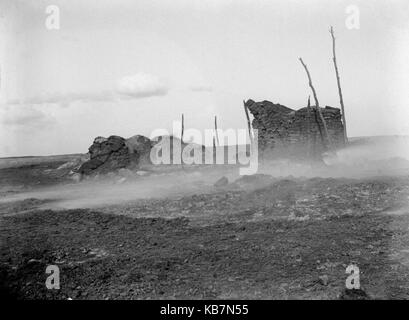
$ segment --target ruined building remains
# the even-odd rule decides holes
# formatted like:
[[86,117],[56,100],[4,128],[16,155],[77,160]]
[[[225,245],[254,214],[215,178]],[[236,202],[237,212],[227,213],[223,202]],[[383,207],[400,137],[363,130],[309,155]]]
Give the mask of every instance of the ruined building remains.
[[[258,130],[258,142],[259,150],[264,154],[268,152],[280,155],[302,157],[318,157],[328,149],[329,145],[325,136],[324,127],[322,122],[315,107],[305,107],[298,110],[294,110],[285,106],[267,101],[255,102],[251,99],[244,103],[253,116],[252,127]],[[326,122],[332,146],[336,148],[343,146],[344,140],[343,125],[341,117],[340,109],[327,106],[321,109],[322,114]]]

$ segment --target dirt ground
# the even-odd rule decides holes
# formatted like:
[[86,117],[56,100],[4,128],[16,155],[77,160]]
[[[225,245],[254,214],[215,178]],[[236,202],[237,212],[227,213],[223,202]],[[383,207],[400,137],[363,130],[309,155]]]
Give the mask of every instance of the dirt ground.
[[[0,201],[0,280],[2,298],[33,299],[333,299],[338,299],[345,288],[346,266],[356,264],[360,270],[360,282],[363,289],[371,299],[409,299],[409,176],[379,177],[356,179],[273,177],[258,175],[252,178],[244,177],[234,183],[202,193],[145,199],[95,208],[69,209],[45,209],[48,199],[30,198],[11,202]],[[64,179],[48,170],[59,167],[63,162],[53,161],[0,169],[0,199],[42,186],[60,185],[66,183]],[[47,265],[56,265],[60,267],[61,286],[59,290],[48,290],[45,285]]]

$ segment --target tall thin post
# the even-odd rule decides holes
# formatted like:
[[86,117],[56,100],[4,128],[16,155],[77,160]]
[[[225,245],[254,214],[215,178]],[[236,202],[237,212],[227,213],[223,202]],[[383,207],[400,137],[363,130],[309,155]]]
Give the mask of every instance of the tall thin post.
[[217,146],[220,146],[218,134],[217,127],[217,116],[215,116],[214,124],[215,126],[215,134],[217,142]]
[[244,100],[243,99],[243,104],[244,108],[247,121],[248,130],[250,141],[251,146],[253,143],[253,137],[251,128],[251,124],[248,110],[247,106]]
[[213,135],[213,160],[215,161],[213,161],[215,164],[216,154],[217,154],[216,147],[215,137]]
[[[307,136],[308,142],[307,140],[308,158],[309,159],[311,158],[311,154],[314,154],[314,151],[313,153],[315,146],[314,139],[312,139],[313,135],[313,134],[311,131],[311,122],[310,124],[311,118],[311,111],[310,96],[309,94],[307,105],[307,128],[308,132]],[[315,133],[314,131],[314,135],[315,137]]]
[[182,112],[182,120],[181,127],[182,125],[181,130],[181,142],[183,145],[184,130],[184,115]]
[[341,88],[339,72],[338,70],[336,57],[335,42],[335,38],[334,33],[332,25],[330,28],[330,32],[332,39],[333,57],[333,61],[336,75],[338,90],[341,108],[343,125],[344,137],[344,144],[348,143],[347,133],[346,126],[346,122],[344,106],[343,97]]
[[330,136],[329,135],[327,125],[325,120],[322,114],[319,104],[316,92],[314,87],[312,83],[312,80],[310,74],[306,65],[303,61],[301,57],[299,59],[305,70],[307,74],[309,82],[309,85],[312,91],[315,102],[315,107],[318,112],[320,119],[323,124],[324,128],[324,130],[328,143],[330,149],[332,149],[332,145]]
[[308,135],[308,139],[309,139],[311,135],[310,120],[310,113],[311,109],[310,100],[310,96],[309,94],[307,105],[307,125]]

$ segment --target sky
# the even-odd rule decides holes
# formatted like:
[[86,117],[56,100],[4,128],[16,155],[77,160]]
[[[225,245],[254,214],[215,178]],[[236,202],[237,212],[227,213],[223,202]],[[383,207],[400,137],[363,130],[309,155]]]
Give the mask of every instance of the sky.
[[[409,2],[405,0],[338,1],[320,0],[301,1],[261,0],[59,0],[0,0],[0,156],[48,155],[86,152],[96,136],[120,135],[126,138],[138,134],[149,136],[159,129],[172,130],[173,121],[184,115],[186,128],[212,129],[215,114],[221,129],[246,129],[246,120],[242,103],[243,99],[268,100],[296,109],[306,106],[310,90],[305,72],[297,58],[302,57],[310,71],[321,106],[340,107],[332,56],[332,46],[329,26],[335,27],[337,54],[349,136],[409,135]],[[58,29],[55,20],[55,6],[59,15]]]

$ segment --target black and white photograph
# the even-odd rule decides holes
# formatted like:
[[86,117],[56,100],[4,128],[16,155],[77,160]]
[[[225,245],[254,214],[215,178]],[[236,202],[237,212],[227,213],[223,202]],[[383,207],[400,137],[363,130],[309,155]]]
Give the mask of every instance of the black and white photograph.
[[409,292],[409,1],[403,0],[0,0],[0,300],[162,300],[152,311],[155,316],[169,317],[246,316],[255,312],[250,301],[283,300],[408,300]]

